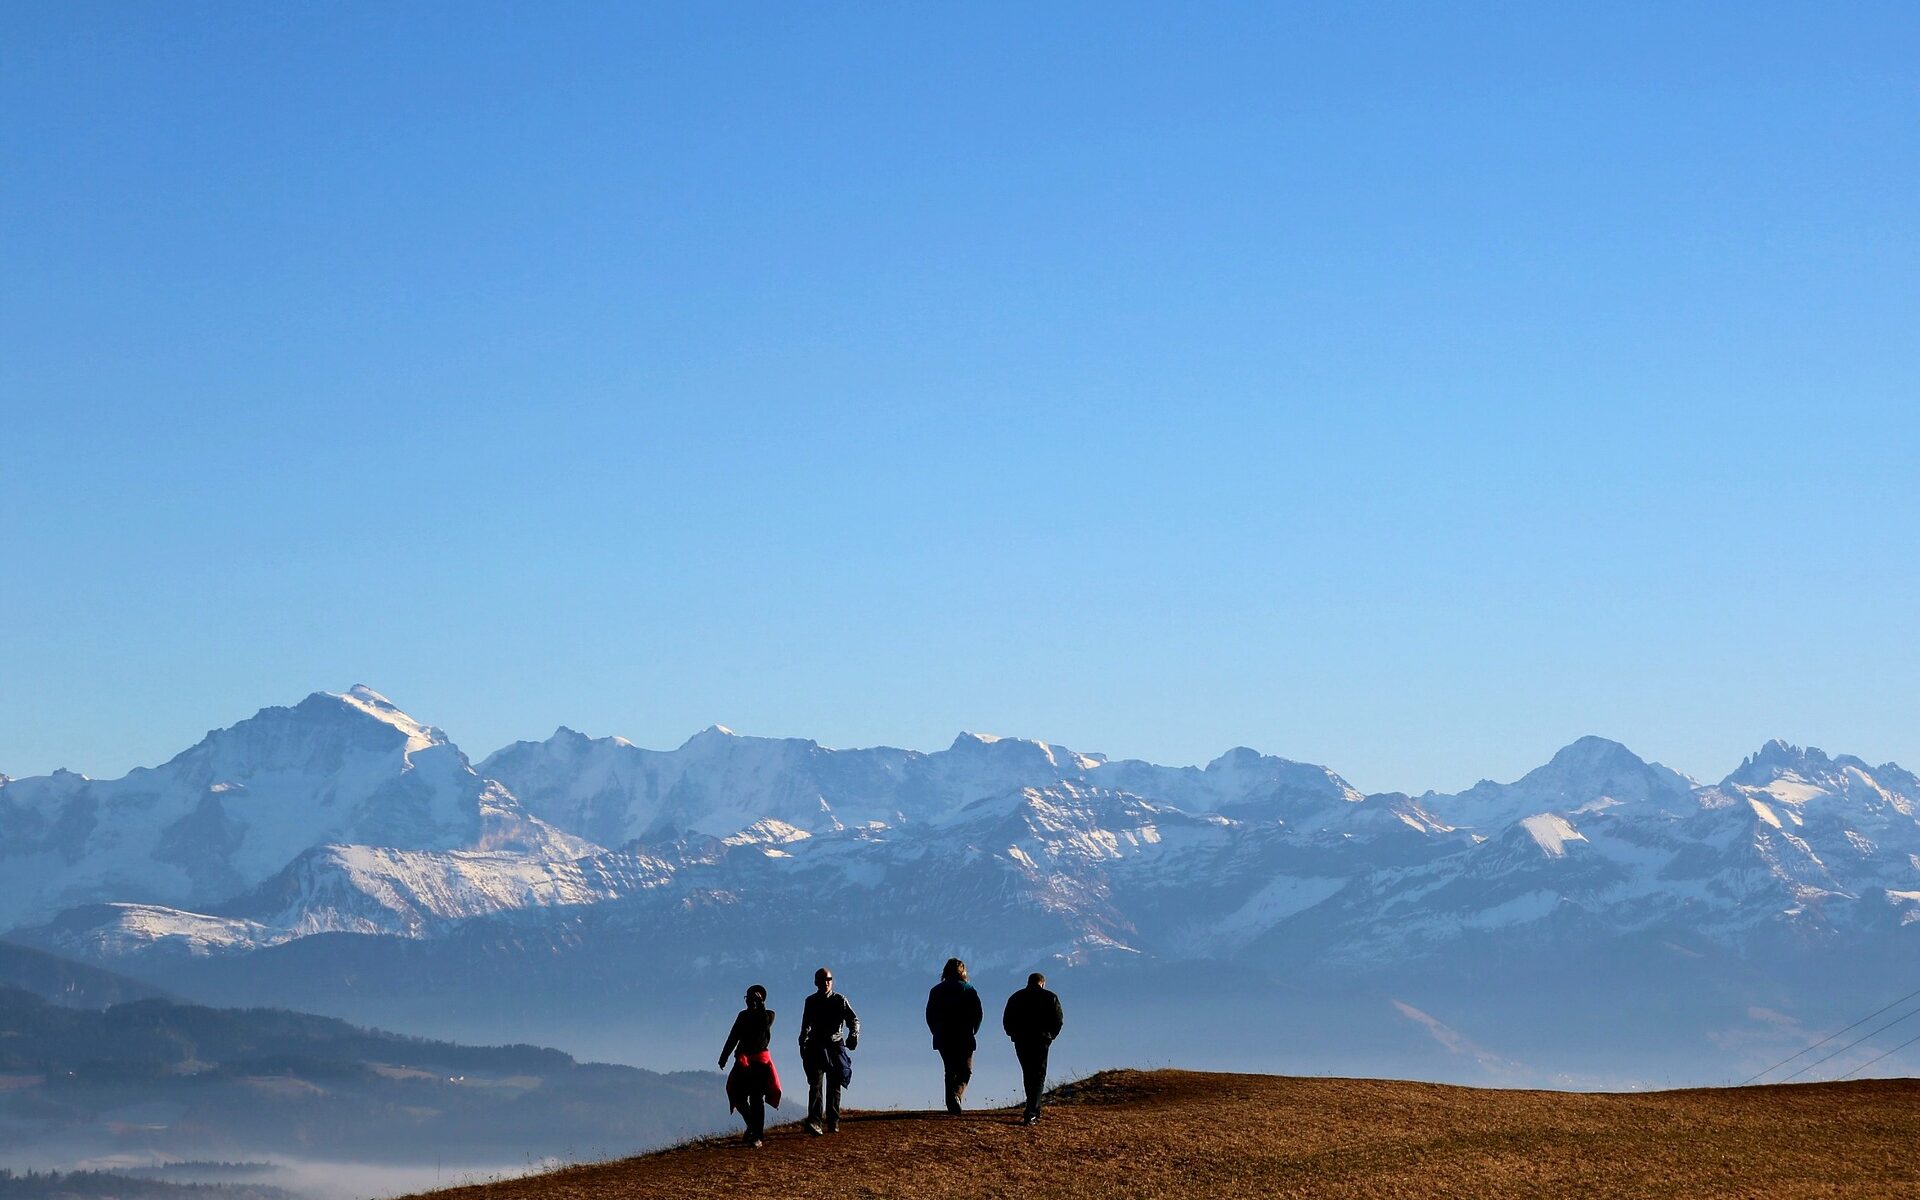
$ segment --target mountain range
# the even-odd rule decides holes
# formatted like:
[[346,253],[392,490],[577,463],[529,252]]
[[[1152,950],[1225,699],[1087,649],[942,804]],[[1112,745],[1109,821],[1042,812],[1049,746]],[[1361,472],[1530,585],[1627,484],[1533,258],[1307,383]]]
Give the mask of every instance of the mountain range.
[[460,986],[537,997],[659,973],[701,982],[827,960],[907,979],[952,955],[1012,975],[1031,967],[1085,971],[1088,980],[1206,968],[1262,988],[1276,980],[1368,989],[1427,1016],[1409,996],[1501,995],[1486,1011],[1517,1003],[1514,988],[1571,1011],[1631,979],[1637,997],[1689,1007],[1693,1041],[1738,1058],[1906,977],[1920,939],[1920,780],[1902,768],[1771,740],[1718,782],[1699,782],[1599,737],[1581,738],[1520,779],[1447,794],[1363,794],[1330,769],[1235,747],[1201,768],[1112,759],[1038,741],[963,732],[946,750],[832,749],[807,740],[747,737],[715,725],[668,752],[562,729],[471,762],[447,737],[363,686],[259,712],[156,767],[104,782],[69,773],[0,782],[0,922],[10,940],[134,975],[196,998],[323,999],[347,1015],[369,1019],[371,998]]

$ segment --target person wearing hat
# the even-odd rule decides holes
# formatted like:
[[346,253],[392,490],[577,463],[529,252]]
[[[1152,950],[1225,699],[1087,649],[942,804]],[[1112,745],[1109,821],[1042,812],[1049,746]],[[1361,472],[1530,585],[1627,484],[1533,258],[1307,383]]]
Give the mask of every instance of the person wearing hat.
[[764,1145],[765,1108],[769,1104],[778,1108],[782,1095],[779,1077],[770,1055],[770,1033],[776,1013],[766,1008],[767,988],[755,983],[745,992],[745,1007],[736,1017],[719,1059],[722,1069],[732,1059],[734,1064],[725,1082],[730,1111],[739,1111],[745,1122],[744,1145],[757,1149]]

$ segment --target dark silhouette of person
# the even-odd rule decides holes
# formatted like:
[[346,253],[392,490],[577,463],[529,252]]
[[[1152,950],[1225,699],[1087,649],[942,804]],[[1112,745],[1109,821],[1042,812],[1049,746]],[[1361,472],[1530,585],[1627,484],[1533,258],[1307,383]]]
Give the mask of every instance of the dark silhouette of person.
[[944,966],[941,979],[929,992],[925,1014],[934,1049],[940,1054],[944,1066],[945,1102],[948,1113],[958,1113],[972,1073],[972,1059],[976,1049],[976,1036],[983,1019],[983,1010],[978,994],[968,981],[968,971],[962,959],[950,958]]
[[1022,1070],[1026,1096],[1023,1124],[1031,1124],[1039,1118],[1050,1046],[1063,1027],[1063,1011],[1058,997],[1046,988],[1044,974],[1036,972],[1030,975],[1027,986],[1009,997],[1003,1013],[1003,1030],[1013,1042]]
[[810,1135],[838,1132],[841,1092],[852,1076],[849,1052],[858,1046],[859,1020],[847,997],[834,992],[832,971],[823,966],[814,973],[816,991],[806,998],[798,1041],[809,1086],[808,1115],[804,1126]]
[[781,1097],[780,1081],[770,1053],[770,1033],[776,1014],[765,1007],[767,988],[755,983],[745,993],[746,1006],[736,1017],[719,1058],[719,1065],[724,1068],[732,1058],[734,1064],[727,1077],[726,1088],[730,1111],[739,1111],[745,1122],[744,1144],[755,1149],[764,1145],[765,1106],[779,1107]]

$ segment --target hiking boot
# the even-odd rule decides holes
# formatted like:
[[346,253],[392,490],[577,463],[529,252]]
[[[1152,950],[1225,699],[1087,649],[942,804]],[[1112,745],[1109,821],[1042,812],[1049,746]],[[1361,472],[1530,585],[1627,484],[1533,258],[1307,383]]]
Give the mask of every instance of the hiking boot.
[[811,1121],[804,1122],[803,1127],[808,1134],[812,1136],[823,1136],[824,1132],[821,1126]]

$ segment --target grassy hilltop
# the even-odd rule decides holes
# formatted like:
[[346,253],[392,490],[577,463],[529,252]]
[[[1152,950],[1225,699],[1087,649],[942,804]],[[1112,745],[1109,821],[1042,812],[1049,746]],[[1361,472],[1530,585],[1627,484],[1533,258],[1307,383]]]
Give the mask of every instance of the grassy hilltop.
[[838,1137],[818,1139],[784,1126],[757,1152],[715,1138],[651,1155],[437,1194],[437,1200],[632,1200],[727,1195],[805,1197],[1269,1197],[1891,1197],[1920,1195],[1920,1080],[1899,1080],[1618,1094],[1488,1090],[1396,1081],[1114,1070],[1062,1088],[1040,1125],[1022,1129],[1011,1111],[849,1113]]

